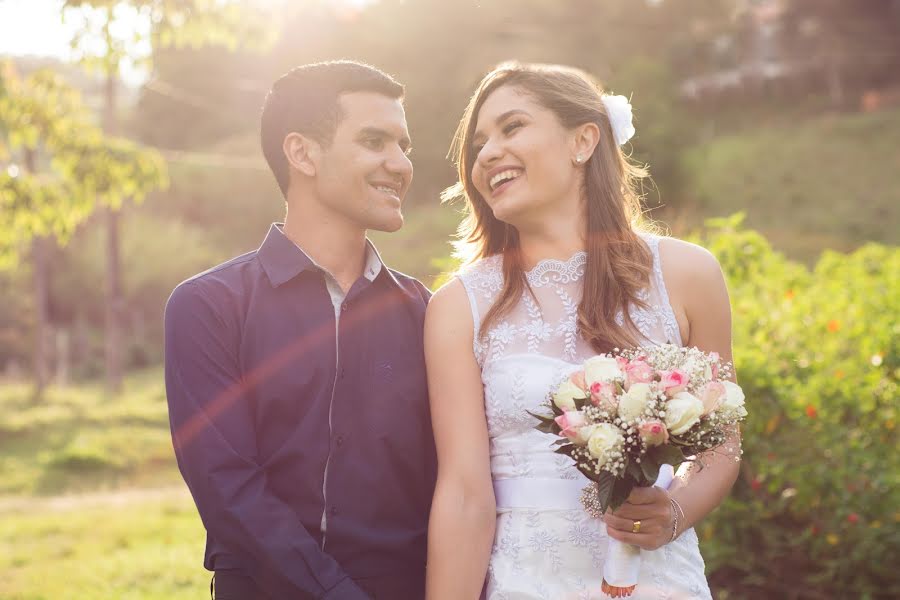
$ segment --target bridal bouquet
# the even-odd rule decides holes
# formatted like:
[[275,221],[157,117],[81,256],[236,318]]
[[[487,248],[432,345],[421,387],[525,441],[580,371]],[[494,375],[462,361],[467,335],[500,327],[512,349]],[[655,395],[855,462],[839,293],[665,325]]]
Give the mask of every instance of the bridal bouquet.
[[[720,360],[718,354],[666,344],[655,347],[620,351],[590,358],[552,393],[551,416],[531,414],[540,420],[536,429],[559,436],[556,452],[571,457],[579,470],[596,484],[587,487],[581,501],[593,516],[602,516],[608,508],[616,509],[626,500],[634,487],[656,485],[665,489],[672,480],[673,467],[723,445],[730,434],[747,414],[742,389],[729,380],[732,366]],[[613,597],[631,596],[636,585],[640,561],[639,547],[610,539],[610,548],[604,568],[603,591]]]

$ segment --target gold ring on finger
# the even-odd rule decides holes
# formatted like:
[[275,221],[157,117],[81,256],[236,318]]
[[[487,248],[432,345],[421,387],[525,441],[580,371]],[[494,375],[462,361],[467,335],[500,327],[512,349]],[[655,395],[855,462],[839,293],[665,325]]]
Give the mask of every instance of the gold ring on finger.
[[631,532],[636,534],[640,532],[641,526],[641,521],[639,520],[634,520]]

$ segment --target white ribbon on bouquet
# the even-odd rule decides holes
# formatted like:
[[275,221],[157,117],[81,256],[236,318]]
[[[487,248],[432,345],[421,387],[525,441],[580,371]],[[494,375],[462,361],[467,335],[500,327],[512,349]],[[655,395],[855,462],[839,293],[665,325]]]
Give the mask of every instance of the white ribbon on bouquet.
[[[637,546],[609,538],[608,552],[604,564],[604,581],[613,586],[623,588],[629,588],[637,584],[641,563],[641,549]],[[660,466],[659,474],[654,486],[667,490],[674,479],[674,468],[670,465],[664,464]]]

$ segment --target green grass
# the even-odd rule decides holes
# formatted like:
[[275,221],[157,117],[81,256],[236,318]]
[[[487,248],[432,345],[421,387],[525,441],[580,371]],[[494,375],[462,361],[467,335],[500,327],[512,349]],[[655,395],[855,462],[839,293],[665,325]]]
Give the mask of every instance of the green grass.
[[48,389],[44,398],[34,401],[29,384],[0,384],[0,574],[0,598],[7,600],[93,599],[168,600],[203,598],[208,592],[209,575],[202,567],[205,533],[192,501],[178,473],[171,444],[161,369],[153,369],[128,376],[122,395],[109,396],[100,384]]
[[187,491],[176,488],[165,494],[112,496],[58,501],[38,500],[11,507],[0,504],[0,582],[0,598],[7,600],[151,600],[202,599],[208,592],[209,575],[202,568],[204,532]]
[[34,400],[28,384],[5,384],[0,390],[0,495],[43,495],[90,490],[168,485],[180,481],[172,449],[161,370],[155,369],[129,377],[122,396],[110,397],[99,384],[64,388],[50,388],[43,399]]
[[777,248],[796,258],[811,261],[827,248],[848,252],[868,240],[891,244],[900,243],[900,118],[900,109],[891,109],[869,114],[848,114],[820,116],[791,125],[771,126],[719,137],[688,151],[686,161],[689,173],[689,195],[696,201],[694,212],[704,217],[729,215],[740,210],[747,213],[747,225],[762,232]]

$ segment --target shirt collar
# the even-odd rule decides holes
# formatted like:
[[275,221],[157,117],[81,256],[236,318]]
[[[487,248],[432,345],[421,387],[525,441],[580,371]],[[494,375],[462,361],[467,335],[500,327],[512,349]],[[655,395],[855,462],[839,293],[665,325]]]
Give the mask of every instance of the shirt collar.
[[[267,276],[274,287],[278,287],[306,270],[317,270],[321,269],[303,250],[286,236],[283,231],[283,223],[272,223],[265,239],[256,253]],[[393,273],[384,264],[377,250],[371,240],[366,239],[366,262],[363,274],[369,281],[374,281],[381,273],[386,273],[388,279],[396,285],[401,287]]]

